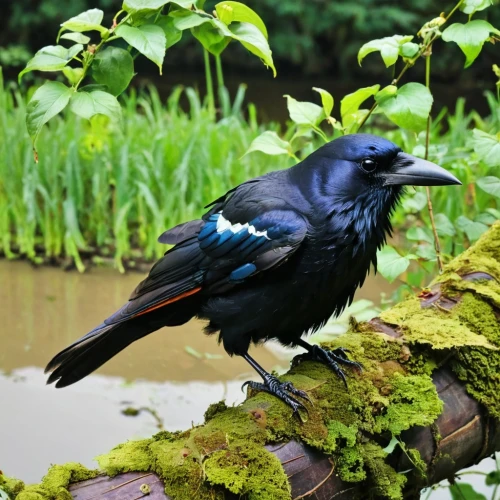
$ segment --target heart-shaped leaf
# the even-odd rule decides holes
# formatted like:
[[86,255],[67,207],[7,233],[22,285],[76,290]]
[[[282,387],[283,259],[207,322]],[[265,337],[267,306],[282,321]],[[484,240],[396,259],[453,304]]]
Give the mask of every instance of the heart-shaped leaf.
[[472,142],[474,150],[482,161],[483,161],[490,167],[500,167],[500,134],[492,135],[478,129],[473,129],[473,140]]
[[500,199],[500,178],[493,176],[487,176],[477,180],[477,184],[482,190],[491,195],[495,197]]
[[319,93],[321,97],[322,104],[324,112],[327,117],[330,116],[333,109],[334,103],[334,99],[332,95],[327,91],[323,89],[315,87],[313,87],[313,90]]
[[490,33],[494,33],[500,36],[500,31],[495,28],[489,23],[483,20],[474,20],[465,24],[455,23],[444,30],[442,34],[442,39],[447,42],[453,41],[458,45],[466,57],[464,68],[469,67],[474,61],[480,53],[485,41],[490,37]]
[[325,113],[322,107],[310,102],[304,102],[298,101],[289,95],[285,95],[287,102],[287,106],[290,117],[296,124],[303,125],[308,125],[315,128],[325,117]]
[[61,24],[61,31],[67,30],[75,32],[82,32],[95,30],[104,33],[108,31],[108,29],[101,25],[104,13],[99,9],[90,9],[68,20]]
[[138,27],[134,27],[127,25],[120,26],[115,30],[115,34],[123,39],[142,54],[153,62],[158,65],[161,75],[163,62],[166,50],[166,37],[162,28],[152,24],[146,24]]
[[69,48],[69,49],[59,45],[45,47],[39,50],[35,55],[27,64],[26,68],[21,71],[18,78],[20,80],[25,73],[36,70],[45,71],[61,71],[68,63],[72,59],[80,52],[84,49],[81,44],[76,44]]
[[121,48],[110,46],[100,51],[95,56],[92,66],[92,75],[96,82],[107,87],[110,93],[116,96],[120,95],[128,86],[134,75],[134,62],[132,57],[128,51]]
[[387,245],[377,252],[377,269],[389,282],[393,282],[397,277],[407,270],[410,264],[410,258],[401,255],[392,247]]
[[60,38],[70,40],[76,43],[78,43],[84,45],[88,44],[90,41],[90,37],[89,37],[78,32],[72,32],[68,33],[62,34]]
[[489,7],[493,4],[492,0],[464,0],[460,6],[460,10],[466,14],[470,15],[475,13],[475,12],[484,10]]
[[371,96],[375,95],[381,86],[377,84],[373,86],[359,89],[354,92],[355,93],[347,94],[341,101],[341,114],[342,120],[347,115],[357,112],[361,104],[367,99]]
[[70,104],[70,110],[82,118],[89,119],[98,114],[101,114],[107,116],[112,120],[116,122],[121,122],[121,113],[122,113],[120,105],[117,100],[112,94],[98,90],[90,92],[80,91],[72,94]]
[[62,111],[67,105],[74,91],[60,82],[48,81],[36,90],[27,106],[26,115],[26,123],[29,134],[33,142],[34,148],[43,125],[53,117]]
[[433,101],[432,93],[422,84],[412,82],[405,85],[398,89],[394,95],[390,96],[384,96],[383,100],[375,98],[384,114],[393,122],[399,126],[417,132],[425,129],[428,117],[430,113]]
[[268,33],[265,24],[258,14],[245,4],[234,1],[224,1],[216,4],[215,8],[219,19],[227,25],[234,21],[250,23],[259,29],[266,39],[268,38]]
[[360,49],[358,53],[358,63],[361,65],[362,60],[369,54],[373,52],[379,51],[386,67],[390,67],[397,61],[400,51],[400,47],[413,39],[413,36],[409,36],[394,35],[391,37],[387,37],[380,39],[373,40],[364,44]]
[[250,153],[254,151],[260,151],[266,154],[271,155],[280,155],[284,154],[288,155],[290,150],[290,144],[286,141],[282,140],[275,132],[271,131],[265,131],[260,135],[253,140],[245,155]]

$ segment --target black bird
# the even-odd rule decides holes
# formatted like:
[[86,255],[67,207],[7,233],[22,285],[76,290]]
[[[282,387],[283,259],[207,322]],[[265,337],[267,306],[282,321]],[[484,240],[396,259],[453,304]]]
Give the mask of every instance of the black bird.
[[391,231],[390,215],[400,199],[405,185],[427,186],[461,184],[454,176],[439,166],[405,153],[390,141],[369,134],[354,134],[341,137],[324,145],[300,163],[286,170],[272,172],[239,185],[208,205],[209,211],[200,219],[181,224],[163,233],[159,241],[173,246],[152,268],[147,278],[138,285],[125,305],[96,328],[55,356],[47,366],[48,383],[56,382],[56,387],[65,387],[85,377],[133,342],[164,326],[179,326],[194,317],[209,320],[205,330],[209,334],[219,332],[219,338],[228,354],[243,356],[262,378],[264,383],[248,382],[251,387],[273,393],[297,411],[303,406],[296,397],[307,398],[307,394],[267,373],[248,353],[249,345],[275,338],[284,345],[305,347],[310,358],[328,364],[345,381],[340,365],[359,367],[357,363],[348,359],[343,350],[328,351],[301,340],[303,333],[316,331],[333,315],[338,315],[352,301],[356,289],[362,285],[371,265],[376,268],[376,252]]

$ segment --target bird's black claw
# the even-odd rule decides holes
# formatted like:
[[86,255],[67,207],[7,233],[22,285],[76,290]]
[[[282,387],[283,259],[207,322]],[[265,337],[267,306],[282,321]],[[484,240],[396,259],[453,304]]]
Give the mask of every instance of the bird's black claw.
[[242,389],[247,385],[252,389],[267,392],[274,395],[291,407],[294,413],[300,417],[299,410],[304,410],[307,414],[308,412],[307,408],[299,401],[292,396],[296,396],[311,402],[309,397],[306,392],[295,388],[291,382],[280,382],[274,375],[267,375],[264,379],[263,383],[251,381],[248,381],[243,384]]
[[362,364],[355,361],[350,360],[347,355],[349,350],[341,347],[331,351],[322,348],[317,345],[313,345],[310,351],[295,357],[292,361],[291,367],[296,366],[305,360],[312,360],[320,362],[330,367],[344,383],[347,388],[347,381],[343,371],[339,365],[349,366],[356,369],[360,373],[362,372],[363,368]]

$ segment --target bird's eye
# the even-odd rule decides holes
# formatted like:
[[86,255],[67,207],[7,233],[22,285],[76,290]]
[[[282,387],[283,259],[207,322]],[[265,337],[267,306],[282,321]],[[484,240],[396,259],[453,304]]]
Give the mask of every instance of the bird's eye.
[[361,166],[364,170],[368,172],[372,172],[377,167],[377,163],[373,160],[369,158],[366,158],[361,161]]

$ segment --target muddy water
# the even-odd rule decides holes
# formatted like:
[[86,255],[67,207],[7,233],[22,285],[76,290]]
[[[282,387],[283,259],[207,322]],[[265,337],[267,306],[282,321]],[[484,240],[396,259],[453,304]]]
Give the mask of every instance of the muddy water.
[[[208,404],[225,398],[229,404],[244,399],[240,389],[242,381],[256,376],[242,359],[227,357],[214,338],[201,334],[202,323],[193,321],[182,327],[163,329],[133,344],[92,375],[74,386],[61,390],[45,385],[44,366],[55,353],[88,331],[121,306],[142,276],[137,274],[120,275],[111,269],[94,269],[84,275],[48,268],[34,269],[25,262],[0,261],[0,470],[29,482],[38,481],[51,463],[79,461],[88,466],[95,466],[92,458],[124,440],[148,436],[158,430],[158,421],[147,411],[143,411],[136,417],[125,417],[120,411],[127,407],[147,407],[155,411],[166,429],[175,430],[203,422],[203,414]],[[253,348],[253,355],[268,369],[285,368],[288,361],[278,358],[268,347]],[[371,278],[357,296],[377,301],[383,288],[388,292],[386,282]]]

